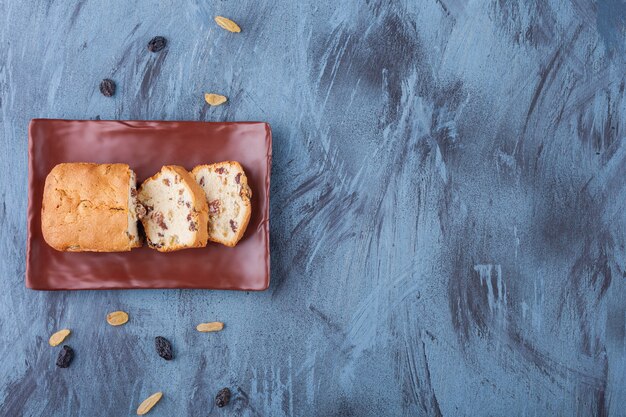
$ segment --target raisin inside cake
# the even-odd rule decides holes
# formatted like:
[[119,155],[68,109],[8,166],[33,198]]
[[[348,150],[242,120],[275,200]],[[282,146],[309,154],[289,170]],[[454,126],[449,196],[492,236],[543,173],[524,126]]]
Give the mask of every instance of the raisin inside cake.
[[201,165],[194,168],[192,173],[198,183],[204,191],[207,200],[209,212],[208,235],[209,240],[232,247],[236,245],[243,236],[251,216],[251,191],[248,185],[247,177],[241,165],[233,160],[206,165]]
[[208,207],[202,190],[195,182],[193,178],[183,167],[175,166],[164,166],[160,172],[145,181],[141,186],[138,193],[138,198],[141,205],[139,216],[143,225],[149,246],[162,252],[167,252],[181,249],[206,246],[207,236]]

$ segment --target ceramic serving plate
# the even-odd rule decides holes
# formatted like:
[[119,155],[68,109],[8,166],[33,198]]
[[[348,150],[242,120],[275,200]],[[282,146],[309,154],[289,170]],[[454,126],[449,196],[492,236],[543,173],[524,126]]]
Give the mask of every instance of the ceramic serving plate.
[[[40,290],[179,288],[246,290],[265,290],[269,285],[270,254],[269,249],[269,197],[271,158],[271,130],[267,123],[247,122],[210,123],[206,122],[122,121],[93,121],[34,119],[29,126],[29,178],[28,233],[26,269],[26,287]],[[190,169],[199,164],[218,162],[226,160],[238,160],[245,169],[252,192],[252,214],[246,233],[236,247],[230,248],[211,242],[205,248],[191,249],[168,253],[160,253],[145,246],[130,252],[116,253],[78,253],[58,252],[47,245],[42,236],[40,215],[45,177],[56,164],[65,162],[126,163],[137,173],[138,183],[158,172],[162,165],[175,164]]]

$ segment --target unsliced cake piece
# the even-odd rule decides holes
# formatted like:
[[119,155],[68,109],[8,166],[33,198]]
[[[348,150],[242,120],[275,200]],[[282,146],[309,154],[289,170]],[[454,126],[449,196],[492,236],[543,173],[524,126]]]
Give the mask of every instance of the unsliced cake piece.
[[226,161],[218,163],[197,166],[193,169],[192,174],[205,193],[209,209],[209,215],[208,234],[209,240],[233,247],[237,244],[244,234],[251,216],[251,204],[250,200],[252,195],[245,172],[240,164],[234,161]]
[[55,166],[48,175],[45,182],[41,216],[43,239],[56,250],[78,252],[86,251],[99,252],[108,252],[129,251],[133,248],[141,246],[141,240],[138,233],[136,207],[136,185],[135,174],[127,164],[63,163]]
[[163,166],[159,172],[142,183],[138,193],[139,202],[145,209],[145,213],[141,213],[141,219],[149,246],[161,252],[169,252],[187,248],[202,247],[206,246],[207,238],[208,207],[204,196],[204,192],[191,175],[185,168],[178,166]]

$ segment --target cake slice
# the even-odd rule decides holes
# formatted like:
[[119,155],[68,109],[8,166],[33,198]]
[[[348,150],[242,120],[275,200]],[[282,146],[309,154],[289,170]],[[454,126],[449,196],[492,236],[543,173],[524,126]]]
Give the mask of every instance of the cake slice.
[[138,199],[144,210],[140,214],[148,245],[152,248],[162,252],[169,252],[187,248],[202,247],[206,246],[207,236],[208,206],[202,188],[196,183],[191,175],[185,168],[178,166],[163,166],[159,172],[142,183],[138,193]]
[[41,213],[42,233],[45,241],[55,250],[78,252],[88,251],[97,252],[111,252],[128,251],[142,245],[137,228],[136,199],[137,196],[135,174],[127,164],[64,163],[55,166],[48,175],[45,182]]
[[209,211],[208,234],[208,239],[233,248],[244,235],[251,215],[251,193],[246,175],[241,165],[234,161],[226,161],[212,164],[196,166],[192,172],[195,179],[202,188],[206,196]]

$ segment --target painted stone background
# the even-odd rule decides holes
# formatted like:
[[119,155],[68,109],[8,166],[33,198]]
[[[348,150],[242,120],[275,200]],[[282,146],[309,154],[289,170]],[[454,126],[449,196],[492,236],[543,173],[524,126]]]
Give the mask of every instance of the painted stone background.
[[[165,395],[150,416],[626,416],[626,94],[626,3],[620,0],[476,1],[450,0],[398,1],[258,0],[232,1],[0,1],[0,381],[0,416],[131,416],[142,399],[161,389]],[[270,122],[274,133],[271,219],[272,279],[270,290],[261,293],[174,291],[35,292],[24,288],[28,121],[34,117],[179,120],[260,120]],[[70,369],[55,368],[56,349],[47,346],[48,335],[64,326],[74,330],[68,342],[77,353]],[[173,342],[177,359],[167,363],[154,354],[153,337],[163,334]],[[212,335],[198,334],[193,327],[200,321],[224,320],[225,331]],[[128,310],[132,321],[119,329],[105,324],[107,311]],[[243,27],[240,35],[224,32],[212,20],[216,14],[231,17]],[[233,400],[226,410],[213,406],[213,396],[225,385],[233,389]],[[231,98],[227,105],[211,109],[203,100],[203,92],[220,92]],[[97,88],[102,78],[113,78],[119,86],[115,98],[102,97]],[[147,53],[146,43],[158,34],[170,42],[161,54]]]

